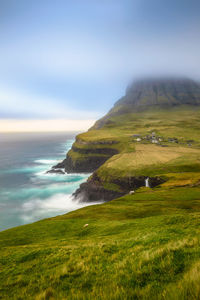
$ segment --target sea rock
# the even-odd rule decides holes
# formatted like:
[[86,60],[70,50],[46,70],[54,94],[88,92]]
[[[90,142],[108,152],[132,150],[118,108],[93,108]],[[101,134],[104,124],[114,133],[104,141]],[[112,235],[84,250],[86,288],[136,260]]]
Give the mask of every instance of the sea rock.
[[52,168],[52,169],[46,172],[46,174],[62,174],[62,175],[66,173],[62,170],[60,169],[58,169]]
[[64,169],[65,168],[66,160],[65,158],[62,162],[60,162],[56,165],[51,168],[54,169],[58,169],[63,168]]

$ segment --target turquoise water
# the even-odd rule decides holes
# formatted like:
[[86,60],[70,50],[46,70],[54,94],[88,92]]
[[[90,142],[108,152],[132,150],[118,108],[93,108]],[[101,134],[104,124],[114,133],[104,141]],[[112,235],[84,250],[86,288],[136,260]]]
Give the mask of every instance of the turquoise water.
[[72,200],[71,194],[77,189],[82,182],[86,181],[90,174],[46,174],[47,170],[60,161],[64,159],[66,152],[70,149],[75,137],[75,133],[68,134],[60,133],[44,133],[42,134],[0,134],[0,230],[2,230],[16,226],[36,221],[41,219],[58,215],[77,209],[86,205],[82,203]]

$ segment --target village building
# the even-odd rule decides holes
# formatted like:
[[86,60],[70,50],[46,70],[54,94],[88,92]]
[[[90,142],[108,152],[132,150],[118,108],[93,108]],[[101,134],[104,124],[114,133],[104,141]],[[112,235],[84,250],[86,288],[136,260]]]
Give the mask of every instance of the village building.
[[158,144],[160,142],[158,140],[154,139],[153,138],[152,143]]

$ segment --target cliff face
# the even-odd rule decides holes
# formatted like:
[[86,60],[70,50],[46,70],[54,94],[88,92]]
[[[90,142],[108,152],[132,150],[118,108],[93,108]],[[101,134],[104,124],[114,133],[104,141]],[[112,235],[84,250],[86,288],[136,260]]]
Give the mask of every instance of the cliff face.
[[77,137],[76,140],[71,149],[67,154],[66,159],[62,162],[53,167],[54,169],[59,168],[64,168],[67,173],[77,173],[82,172],[89,173],[95,171],[99,167],[107,160],[114,155],[118,153],[117,149],[113,147],[117,144],[117,141],[104,141],[88,142],[84,141]]
[[77,199],[82,202],[86,202],[105,201],[109,201],[113,199],[121,196],[125,194],[125,193],[121,191],[117,191],[106,189],[103,185],[103,183],[96,173],[94,172],[92,176],[88,180],[87,182],[80,185],[80,186],[73,195],[75,199]]
[[[104,183],[95,171],[92,176],[90,177],[86,183],[81,184],[79,189],[74,193],[74,197],[84,202],[101,201],[109,201],[115,198],[120,197],[136,189],[145,185],[145,181],[146,177],[144,176],[140,176],[120,178],[114,180],[109,183],[113,185],[113,186],[117,186],[119,190],[109,189],[104,187]],[[150,177],[149,180],[149,184],[152,188],[164,182],[164,179],[160,177]]]
[[111,155],[100,156],[96,155],[92,156],[88,155],[88,157],[86,152],[84,156],[82,156],[82,159],[74,159],[72,158],[69,152],[65,161],[64,167],[66,172],[69,173],[77,173],[81,172],[85,173],[89,173],[94,171],[104,163],[110,156]]
[[[87,182],[81,185],[79,189],[75,192],[74,197],[84,201],[95,201],[99,200],[108,201],[123,195],[129,192],[145,185],[145,178],[149,177],[150,186],[154,187],[163,183],[166,179],[165,174],[176,172],[183,170],[189,170],[191,163],[191,154],[186,153],[190,150],[183,147],[193,146],[188,140],[196,139],[194,132],[192,130],[195,121],[195,130],[200,130],[200,126],[198,122],[200,115],[199,107],[200,103],[200,85],[192,80],[182,79],[148,79],[146,80],[138,81],[128,87],[125,96],[117,102],[111,110],[105,117],[101,119],[87,132],[78,136],[70,151],[67,154],[66,159],[55,167],[63,167],[67,173],[86,172],[94,172]],[[143,146],[138,148],[138,143]],[[180,146],[184,148],[180,152]],[[188,160],[184,160],[188,154]],[[176,140],[176,145],[172,144]],[[153,142],[157,143],[152,146]]]
[[156,105],[171,105],[190,104],[196,105],[200,104],[200,84],[192,80],[188,79],[168,79],[163,78],[159,79],[146,79],[133,82],[127,89],[126,95],[124,99],[116,102],[115,106],[122,104],[133,105],[137,106]]

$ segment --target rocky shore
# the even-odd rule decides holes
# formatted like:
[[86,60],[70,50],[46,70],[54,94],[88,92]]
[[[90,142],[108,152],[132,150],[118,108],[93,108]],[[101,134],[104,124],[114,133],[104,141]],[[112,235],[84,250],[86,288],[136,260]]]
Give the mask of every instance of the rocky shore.
[[[120,178],[116,179],[109,183],[119,188],[119,191],[114,190],[105,188],[104,185],[104,181],[103,183],[99,177],[98,178],[97,172],[94,172],[92,176],[90,177],[86,183],[81,184],[79,189],[77,189],[73,196],[77,199],[84,202],[101,201],[109,201],[122,196],[129,193],[134,190],[139,188],[145,186],[145,181],[146,177],[144,176],[132,177]],[[164,179],[160,177],[150,177],[149,180],[149,186],[152,188],[164,182]]]

